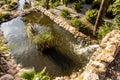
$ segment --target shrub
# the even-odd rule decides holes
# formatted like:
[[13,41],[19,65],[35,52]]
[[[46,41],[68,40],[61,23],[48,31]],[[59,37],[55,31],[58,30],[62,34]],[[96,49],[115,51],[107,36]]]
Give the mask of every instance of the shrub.
[[120,0],[116,0],[113,4],[112,6],[112,10],[114,15],[120,14]]
[[85,18],[90,22],[94,24],[96,20],[98,12],[98,10],[96,9],[92,9],[94,10],[88,10],[85,14]]
[[84,27],[80,20],[76,18],[73,18],[73,19],[69,21],[69,24],[74,27],[78,29],[79,30],[83,27]]
[[79,31],[85,33],[83,34],[88,34],[88,35],[92,34],[92,31],[89,29],[83,24],[82,23],[79,19],[75,18],[73,18],[73,19],[69,21],[69,24],[74,27],[78,29]]
[[59,6],[61,4],[59,3],[61,2],[57,1],[52,5],[55,7]]
[[82,4],[80,3],[73,3],[72,7],[74,11],[75,10],[76,12],[80,12],[82,7]]
[[53,37],[51,33],[39,33],[38,35],[34,36],[33,41],[37,46],[38,49],[42,51],[46,48],[48,48],[52,46],[53,46],[52,43]]
[[102,40],[106,35],[108,33],[111,31],[110,25],[109,24],[105,22],[102,26],[100,26],[97,32],[98,32],[98,40]]
[[94,0],[92,3],[92,8],[95,9],[95,8],[99,9],[100,7],[101,1],[103,0]]
[[41,5],[41,2],[37,1],[36,1],[33,6],[37,6]]
[[107,8],[106,16],[110,18],[114,18],[115,16],[113,13],[112,9],[112,5],[109,5],[108,10]]
[[106,16],[110,18],[114,18],[117,14],[120,14],[120,0],[116,0],[115,2],[111,2],[114,4],[109,5],[108,10],[107,8]]
[[86,5],[87,4],[90,4],[94,1],[92,0],[85,0]]
[[60,5],[60,1],[56,0],[50,0],[50,6],[52,7],[56,7]]
[[0,54],[1,54],[9,50],[9,48],[10,50],[12,46],[9,46],[2,48],[4,46],[5,42],[4,41],[0,41]]
[[41,72],[37,73],[36,73],[34,69],[28,69],[23,71],[21,75],[21,77],[25,79],[26,80],[38,80],[36,79],[40,80],[38,79],[43,80],[50,80],[50,77],[46,74],[45,73],[46,68],[44,68]]
[[120,30],[120,14],[116,15],[116,16],[113,21],[113,24],[112,29],[116,29]]
[[62,9],[60,13],[61,16],[65,18],[66,18],[71,15],[70,14],[70,13],[68,9]]

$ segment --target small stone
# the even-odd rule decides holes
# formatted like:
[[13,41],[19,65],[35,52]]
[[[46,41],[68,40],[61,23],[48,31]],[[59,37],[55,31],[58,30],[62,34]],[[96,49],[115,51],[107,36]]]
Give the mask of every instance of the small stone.
[[0,78],[0,80],[14,80],[14,77],[12,75],[8,74],[4,75]]
[[15,70],[11,69],[7,71],[9,74],[15,75],[17,72],[17,70]]

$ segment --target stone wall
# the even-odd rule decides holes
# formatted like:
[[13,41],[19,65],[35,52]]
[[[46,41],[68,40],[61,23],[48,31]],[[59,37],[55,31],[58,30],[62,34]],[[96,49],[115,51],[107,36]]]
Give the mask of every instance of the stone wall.
[[84,72],[83,72],[79,78],[79,80],[104,80],[106,70],[108,66],[114,59],[116,55],[120,50],[120,30],[115,30],[113,31],[108,34],[107,35],[102,41],[99,48],[97,49],[95,53],[94,52],[89,62],[86,67]]

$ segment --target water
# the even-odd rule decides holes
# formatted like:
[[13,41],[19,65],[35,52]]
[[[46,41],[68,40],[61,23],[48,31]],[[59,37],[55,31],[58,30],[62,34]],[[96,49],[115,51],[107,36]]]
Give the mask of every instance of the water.
[[[17,63],[18,63],[22,64],[24,68],[30,68],[34,67],[37,72],[41,71],[44,67],[47,67],[47,71],[51,77],[53,77],[65,75],[70,75],[73,71],[77,71],[81,68],[85,66],[85,65],[88,60],[88,56],[91,56],[89,55],[84,55],[87,51],[87,54],[89,54],[89,50],[91,55],[93,51],[94,53],[94,48],[98,47],[97,46],[95,47],[93,46],[89,47],[86,49],[82,47],[81,46],[80,48],[81,44],[77,44],[76,40],[74,38],[71,34],[64,30],[48,18],[48,17],[37,11],[38,12],[32,12],[29,14],[23,17],[18,17],[10,21],[1,24],[1,29],[4,33],[5,37],[7,38],[8,42],[9,45],[13,45],[13,48],[11,49],[12,55]],[[25,31],[28,24],[30,24],[35,27],[38,31],[45,32],[51,32],[54,37],[54,40],[53,40],[55,47],[46,49],[42,52],[38,50],[37,51],[35,44],[31,43],[28,37],[27,36]],[[21,7],[19,7],[19,9],[24,9]],[[23,6],[23,5],[21,2],[20,4]],[[19,0],[22,1],[24,0]]]

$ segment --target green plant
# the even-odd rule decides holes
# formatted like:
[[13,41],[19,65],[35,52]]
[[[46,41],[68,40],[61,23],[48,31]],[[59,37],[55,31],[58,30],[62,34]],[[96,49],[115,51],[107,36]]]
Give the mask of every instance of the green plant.
[[33,80],[33,79],[35,75],[35,70],[33,69],[30,69],[23,71],[21,75],[21,77],[27,80]]
[[113,26],[112,27],[113,29],[117,29],[120,30],[120,14],[116,15],[116,16],[113,21]]
[[56,7],[60,5],[60,1],[58,0],[50,0],[50,6],[52,7]]
[[79,30],[82,28],[80,27],[84,27],[80,20],[76,18],[74,18],[70,20],[69,23],[70,25],[78,29]]
[[5,43],[6,42],[0,41],[0,54],[4,53],[4,52],[9,50],[11,47],[10,46],[4,47],[3,47]]
[[103,0],[94,0],[92,3],[92,8],[95,9],[95,8],[99,9],[100,7],[101,1]]
[[53,46],[52,43],[53,37],[51,33],[39,33],[38,35],[34,36],[33,41],[37,46],[39,50],[40,48],[41,52],[43,49],[48,48],[52,46]]
[[40,0],[42,1],[38,1],[36,4],[36,6],[39,6],[39,2],[42,7],[46,7],[46,1],[44,0]]
[[35,6],[33,7],[41,5],[41,2],[37,1],[36,1],[33,6]]
[[97,32],[98,32],[98,40],[102,40],[106,35],[108,33],[112,30],[110,27],[110,25],[106,22],[101,26],[100,26]]
[[85,14],[85,18],[90,22],[94,24],[96,20],[98,14],[98,10],[96,9],[92,9],[94,10],[88,10]]
[[37,73],[36,73],[34,69],[28,69],[23,71],[21,75],[21,77],[25,79],[26,80],[34,80],[38,79],[43,80],[50,80],[50,78],[46,73],[45,75],[46,66],[41,72]]
[[60,13],[61,16],[65,18],[66,18],[71,15],[70,14],[70,13],[68,9],[62,9]]
[[109,6],[106,12],[106,16],[110,18],[114,18],[115,16],[113,13],[113,12],[112,8],[113,10],[112,5],[109,5]]
[[55,7],[59,6],[61,4],[59,3],[61,2],[57,1],[52,5]]
[[120,14],[120,0],[115,0],[117,1],[111,2],[114,4],[110,4],[107,10],[106,15],[108,17],[113,18],[118,14]]
[[82,4],[80,3],[76,3],[76,2],[72,4],[72,9],[76,11],[76,12],[80,12],[82,7]]
[[113,4],[112,6],[112,10],[114,15],[120,14],[120,0],[116,0]]

